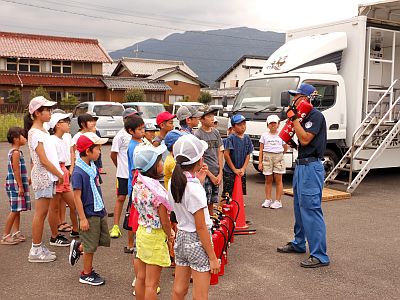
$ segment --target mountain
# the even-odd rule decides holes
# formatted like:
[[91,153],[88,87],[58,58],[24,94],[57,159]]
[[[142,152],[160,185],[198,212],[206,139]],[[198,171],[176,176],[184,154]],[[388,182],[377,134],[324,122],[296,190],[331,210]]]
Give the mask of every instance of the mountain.
[[125,57],[139,57],[144,58],[174,60],[182,60],[199,75],[200,80],[210,85],[214,84],[215,80],[225,71],[237,61],[242,55],[261,55],[268,56],[271,54],[284,43],[285,35],[281,33],[260,30],[244,27],[205,31],[189,31],[182,33],[173,33],[162,40],[154,39],[148,39],[123,49],[112,52],[109,55],[114,59]]

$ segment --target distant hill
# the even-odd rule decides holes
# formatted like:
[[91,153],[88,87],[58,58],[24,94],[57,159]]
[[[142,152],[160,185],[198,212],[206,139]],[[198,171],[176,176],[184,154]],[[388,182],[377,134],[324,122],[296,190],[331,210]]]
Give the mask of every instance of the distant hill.
[[[270,55],[284,43],[285,35],[281,33],[260,30],[244,27],[206,31],[190,31],[182,33],[175,33],[168,36],[164,40],[150,39],[140,42],[138,46],[139,51],[138,57],[144,58],[178,60],[182,60],[199,75],[200,79],[211,86],[219,76],[239,59],[242,55]],[[136,44],[126,48],[109,53],[114,60],[123,57],[135,57]]]

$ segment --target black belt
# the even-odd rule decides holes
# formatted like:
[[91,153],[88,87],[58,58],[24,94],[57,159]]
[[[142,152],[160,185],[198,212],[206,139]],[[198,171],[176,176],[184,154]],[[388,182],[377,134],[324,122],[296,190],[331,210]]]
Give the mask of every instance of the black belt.
[[306,158],[296,159],[296,164],[299,165],[306,165],[312,162],[320,161],[320,158],[314,157],[310,157]]

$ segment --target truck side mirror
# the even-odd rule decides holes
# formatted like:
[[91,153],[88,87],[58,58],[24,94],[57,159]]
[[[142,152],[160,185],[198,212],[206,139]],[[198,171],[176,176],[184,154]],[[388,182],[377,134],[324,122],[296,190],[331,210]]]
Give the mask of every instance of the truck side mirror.
[[289,106],[290,102],[290,94],[286,91],[282,92],[281,93],[281,105],[282,107],[286,107]]
[[223,108],[226,108],[227,106],[227,101],[228,103],[227,98],[226,96],[223,96],[222,100],[222,104]]

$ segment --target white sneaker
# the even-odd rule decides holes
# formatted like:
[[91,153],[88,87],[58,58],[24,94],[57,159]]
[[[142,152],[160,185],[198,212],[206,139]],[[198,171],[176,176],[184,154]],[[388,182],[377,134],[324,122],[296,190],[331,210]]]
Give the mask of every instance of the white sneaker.
[[270,200],[267,199],[262,203],[262,207],[265,208],[269,208],[273,202],[274,201]]
[[51,262],[56,260],[56,256],[46,251],[41,247],[32,247],[29,253],[28,261],[31,262],[35,262],[44,263]]
[[270,206],[271,209],[277,209],[282,208],[282,204],[281,201],[275,200]]

